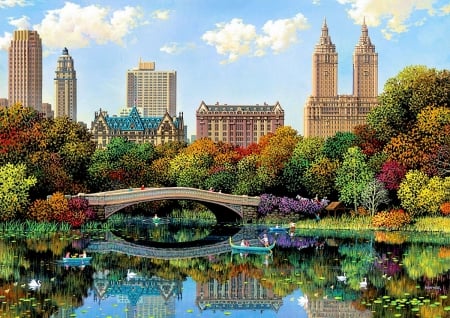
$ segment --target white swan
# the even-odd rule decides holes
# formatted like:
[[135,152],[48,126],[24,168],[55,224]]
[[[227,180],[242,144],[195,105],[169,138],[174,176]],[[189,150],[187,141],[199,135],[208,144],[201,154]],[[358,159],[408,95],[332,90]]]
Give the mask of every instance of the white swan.
[[308,304],[308,299],[307,295],[303,295],[298,298],[298,303],[301,307],[306,308]]
[[360,288],[365,288],[363,289],[367,288],[367,286],[368,282],[367,284],[367,279],[365,276],[364,279],[361,283],[360,281]]
[[32,279],[29,283],[28,285],[30,290],[36,290],[40,288],[41,286],[41,281],[39,280]]
[[344,271],[343,275],[339,275],[337,276],[337,280],[341,282],[346,282],[347,276],[346,278],[346,274]]
[[127,274],[127,280],[129,280],[135,278],[137,275],[138,274],[129,270],[131,269],[128,269]]

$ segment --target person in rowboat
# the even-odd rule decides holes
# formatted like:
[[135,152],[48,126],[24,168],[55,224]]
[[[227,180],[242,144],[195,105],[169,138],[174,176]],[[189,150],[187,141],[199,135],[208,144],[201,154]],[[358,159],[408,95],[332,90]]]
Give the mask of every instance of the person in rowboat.
[[262,242],[266,248],[267,247],[269,246],[269,240],[267,234],[264,234],[262,240]]

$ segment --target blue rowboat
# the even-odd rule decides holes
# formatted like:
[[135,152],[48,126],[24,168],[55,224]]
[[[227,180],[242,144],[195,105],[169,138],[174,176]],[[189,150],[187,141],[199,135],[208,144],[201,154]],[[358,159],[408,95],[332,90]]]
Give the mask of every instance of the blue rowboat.
[[229,241],[229,243],[232,249],[233,254],[234,253],[245,253],[250,254],[252,253],[257,254],[266,253],[270,253],[271,251],[274,247],[276,243],[276,241],[275,241],[269,246],[244,246],[238,245],[233,243],[230,236]]
[[64,257],[62,261],[64,263],[62,264],[74,266],[85,265],[89,264],[92,258],[93,257],[67,257],[69,258]]

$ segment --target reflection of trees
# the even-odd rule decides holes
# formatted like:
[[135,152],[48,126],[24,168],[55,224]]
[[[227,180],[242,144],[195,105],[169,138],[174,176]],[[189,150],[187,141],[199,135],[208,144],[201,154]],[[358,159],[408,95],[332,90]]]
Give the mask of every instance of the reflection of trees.
[[439,253],[439,246],[429,246],[425,248],[416,244],[413,244],[408,247],[406,255],[404,256],[403,263],[406,270],[409,276],[413,279],[417,279],[423,276],[430,278],[433,278],[450,270],[450,263],[447,259],[438,257]]
[[368,276],[370,270],[373,264],[376,255],[375,251],[371,242],[367,243],[361,243],[357,242],[353,244],[341,244],[339,247],[339,253],[344,257],[341,261],[342,272],[345,272],[347,277],[347,283],[351,288],[355,290],[360,289],[360,283],[363,278]]

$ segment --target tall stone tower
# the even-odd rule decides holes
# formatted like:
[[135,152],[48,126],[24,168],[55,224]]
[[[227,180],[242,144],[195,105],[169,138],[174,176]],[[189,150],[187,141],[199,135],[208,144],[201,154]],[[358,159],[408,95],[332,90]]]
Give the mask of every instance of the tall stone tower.
[[69,54],[68,49],[64,48],[60,57],[58,58],[54,81],[55,107],[55,117],[69,117],[72,121],[76,122],[77,118],[77,81],[73,58]]
[[353,56],[353,94],[338,95],[338,57],[335,46],[332,42],[328,32],[328,26],[324,20],[319,41],[314,50],[312,62],[312,92],[307,101],[304,110],[304,137],[311,137],[315,136],[327,138],[334,135],[338,132],[352,132],[355,127],[366,123],[367,114],[378,105],[378,56],[373,45],[370,40],[367,27],[364,20],[360,38],[355,48]]
[[375,47],[372,43],[368,34],[368,29],[364,21],[362,27],[361,35],[358,43],[355,47],[353,58],[353,95],[359,97],[376,97],[378,94],[378,55],[375,51]]
[[317,97],[335,97],[338,93],[338,56],[335,45],[332,42],[328,32],[328,27],[325,20],[322,27],[321,34],[319,42],[316,46],[313,54],[312,71],[312,96]]
[[42,111],[42,45],[40,37],[37,31],[23,30],[16,30],[13,34],[8,53],[9,57],[8,92],[8,96],[9,106],[19,102],[24,106],[33,108],[40,112]]

